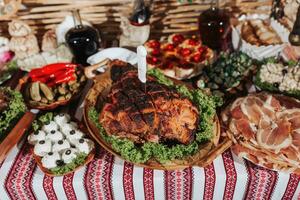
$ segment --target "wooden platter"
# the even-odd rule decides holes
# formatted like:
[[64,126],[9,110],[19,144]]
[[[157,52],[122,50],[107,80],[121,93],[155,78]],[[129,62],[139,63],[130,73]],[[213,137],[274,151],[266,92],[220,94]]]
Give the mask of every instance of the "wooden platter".
[[[32,154],[34,159],[41,170],[43,172],[48,176],[54,177],[67,175],[72,173],[80,169],[89,163],[94,159],[96,151],[96,146],[94,146],[93,150],[89,153],[85,159],[85,162],[81,165],[78,166],[73,170],[64,174],[58,175],[54,174],[48,169],[42,166],[42,158],[34,153],[34,145],[31,145],[30,143],[30,151]],[[90,140],[91,138],[87,129],[84,124],[71,116],[71,120],[72,122],[76,122],[78,124],[79,130],[80,130],[86,134]],[[30,134],[32,134],[33,131],[32,130]],[[70,110],[69,112],[66,112],[69,114]]]
[[27,111],[14,127],[0,144],[0,163],[5,159],[11,150],[20,140],[24,134],[35,118],[35,114],[29,111]]
[[[44,173],[48,176],[54,177],[59,176],[63,176],[61,175],[56,175],[52,173],[49,169],[43,167],[42,163],[41,159],[42,160],[39,156],[35,155],[33,151],[33,147],[31,147],[31,151],[34,158],[37,164],[43,173]],[[81,165],[76,167],[73,171],[68,172],[62,175],[67,175],[72,173],[80,169],[86,165],[94,159],[95,153],[95,149],[94,147],[93,151],[90,152],[88,156],[87,156],[85,161],[84,164]]]
[[[199,150],[196,154],[192,156],[188,156],[183,160],[173,160],[166,163],[161,163],[154,159],[150,159],[150,160],[143,164],[139,163],[132,163],[139,166],[153,169],[166,170],[173,170],[186,168],[192,166],[196,166],[203,167],[211,163],[216,157],[222,153],[231,146],[232,142],[226,138],[220,143],[220,126],[219,121],[217,116],[215,116],[214,121],[214,135],[212,140],[199,146]],[[120,154],[113,150],[110,144],[105,141],[101,136],[95,124],[89,119],[88,115],[89,109],[95,106],[98,98],[101,98],[101,101],[104,102],[107,95],[109,93],[112,82],[110,78],[110,72],[108,69],[105,73],[100,75],[95,78],[95,82],[93,86],[89,91],[86,97],[84,104],[84,120],[87,127],[91,136],[106,150],[114,155],[119,157],[123,159]]]
[[49,104],[45,104],[31,101],[29,96],[29,86],[30,84],[28,79],[29,79],[28,75],[25,75],[24,77],[19,80],[19,86],[18,84],[19,89],[22,94],[24,98],[25,104],[26,102],[27,107],[34,109],[44,110],[45,111],[52,110],[60,106],[64,106],[77,99],[80,97],[81,93],[80,91],[84,88],[87,81],[84,83],[80,85],[80,88],[78,92],[74,93],[70,99],[60,100],[55,101]]

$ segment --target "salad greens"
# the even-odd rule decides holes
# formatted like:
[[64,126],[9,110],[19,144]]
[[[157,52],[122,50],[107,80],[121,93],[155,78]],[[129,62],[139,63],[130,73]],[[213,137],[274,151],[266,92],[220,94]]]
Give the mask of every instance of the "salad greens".
[[26,107],[21,93],[15,91],[8,88],[0,88],[0,90],[4,92],[4,94],[8,96],[9,98],[9,104],[7,108],[1,113],[0,114],[0,141],[1,141],[6,137],[8,133],[20,118],[22,117],[26,110]]
[[72,160],[72,162],[59,167],[56,167],[49,170],[55,175],[58,176],[63,175],[69,172],[74,170],[79,166],[83,165],[84,164],[86,159],[88,155],[84,153],[79,153],[76,158]]
[[89,117],[97,127],[100,133],[102,138],[108,143],[110,143],[112,148],[121,155],[125,159],[137,163],[143,163],[147,162],[150,158],[154,158],[158,161],[162,163],[172,160],[177,159],[181,159],[187,156],[195,154],[198,150],[200,144],[209,141],[213,136],[213,119],[216,113],[216,108],[219,104],[214,97],[205,95],[200,89],[193,90],[189,90],[186,86],[182,85],[176,85],[169,79],[164,76],[160,71],[156,69],[148,70],[148,74],[156,77],[159,83],[175,88],[178,92],[192,100],[199,110],[201,122],[200,123],[196,135],[196,139],[192,143],[188,145],[178,144],[171,146],[163,144],[157,143],[147,142],[140,146],[135,145],[131,140],[118,138],[115,136],[111,136],[107,135],[103,127],[99,122],[98,118],[99,114],[95,108],[91,108],[88,112]]

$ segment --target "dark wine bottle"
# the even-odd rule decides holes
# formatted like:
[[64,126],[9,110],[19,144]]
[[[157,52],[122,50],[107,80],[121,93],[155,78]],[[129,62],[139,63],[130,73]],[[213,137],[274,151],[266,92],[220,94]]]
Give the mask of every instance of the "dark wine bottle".
[[215,50],[224,50],[228,47],[228,43],[230,35],[230,24],[229,17],[226,11],[218,8],[218,2],[217,5],[213,6],[209,9],[202,12],[198,19],[200,36],[201,38],[203,43],[209,47]]
[[299,5],[297,13],[297,17],[292,30],[289,36],[289,40],[292,45],[296,46],[300,46],[300,7]]
[[72,11],[75,27],[70,29],[66,34],[65,36],[67,44],[71,51],[74,56],[75,62],[84,65],[82,66],[86,66],[88,65],[87,60],[88,57],[94,54],[98,51],[100,39],[99,32],[95,29],[89,26],[83,25],[81,19],[79,12],[79,10],[74,10]]
[[134,9],[132,14],[129,20],[131,24],[137,26],[141,26],[149,23],[149,20],[151,15],[149,5],[146,5],[144,1],[145,0],[135,0],[134,5]]

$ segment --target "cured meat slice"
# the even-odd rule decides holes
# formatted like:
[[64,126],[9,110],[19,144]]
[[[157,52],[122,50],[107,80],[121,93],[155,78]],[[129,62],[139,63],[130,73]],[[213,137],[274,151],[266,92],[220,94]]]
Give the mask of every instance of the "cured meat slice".
[[243,135],[244,138],[248,140],[256,138],[255,137],[255,133],[251,127],[250,123],[247,119],[244,118],[234,121],[236,128],[239,133],[239,134]]
[[233,140],[235,144],[232,148],[236,154],[258,164],[272,169],[292,171],[300,173],[300,101],[292,98],[278,95],[272,95],[264,93],[252,94],[238,99],[222,113],[222,119],[225,119],[223,125],[227,126],[226,134]]

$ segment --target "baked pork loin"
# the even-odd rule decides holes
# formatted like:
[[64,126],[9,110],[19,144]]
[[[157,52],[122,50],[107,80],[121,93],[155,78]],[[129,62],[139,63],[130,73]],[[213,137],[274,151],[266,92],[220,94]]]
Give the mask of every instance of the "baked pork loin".
[[132,66],[121,61],[116,60],[111,62],[111,78],[113,82],[111,90],[107,98],[107,103],[103,106],[99,119],[107,134],[129,139],[137,143],[152,142],[156,143],[170,141],[178,143],[187,144],[194,140],[194,136],[197,128],[199,113],[197,109],[189,99],[180,95],[176,90],[158,83],[154,77],[148,76],[146,85],[139,81],[137,74],[137,70]]

